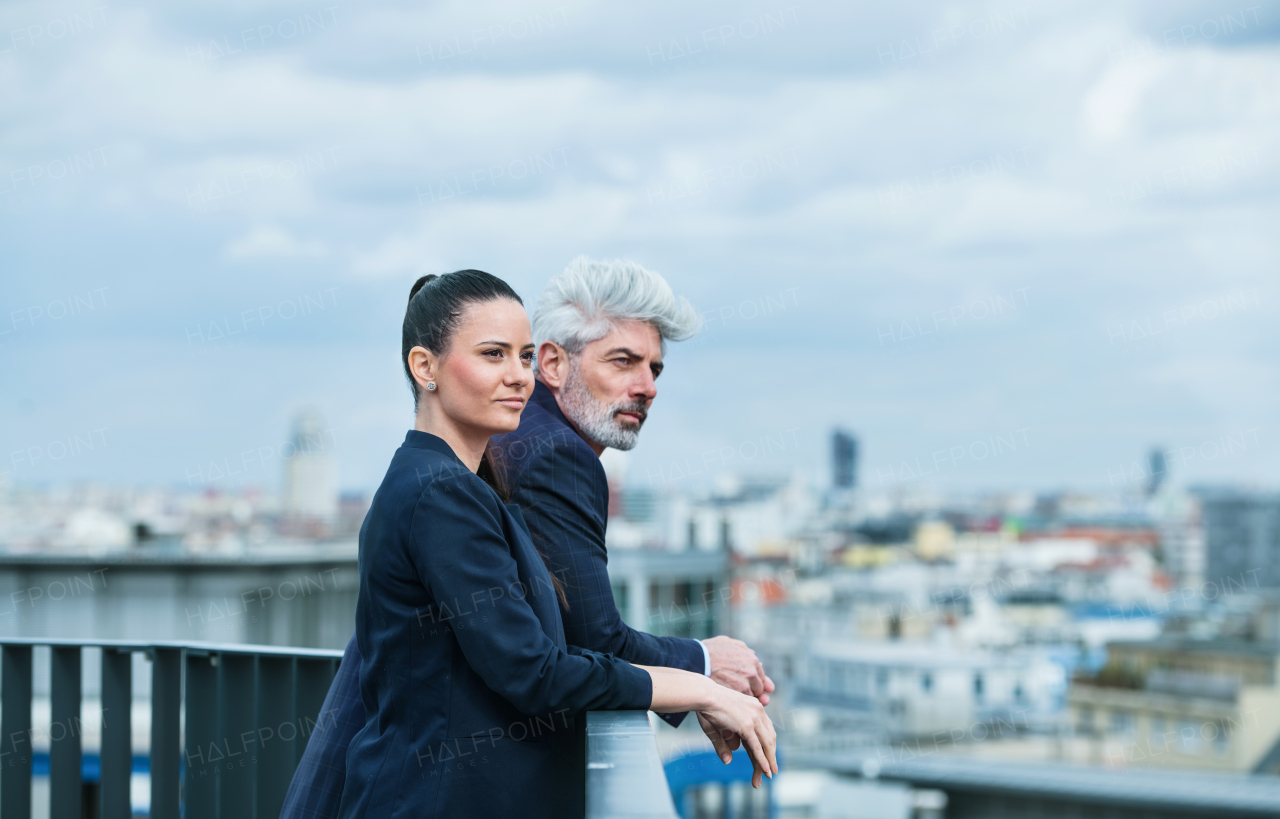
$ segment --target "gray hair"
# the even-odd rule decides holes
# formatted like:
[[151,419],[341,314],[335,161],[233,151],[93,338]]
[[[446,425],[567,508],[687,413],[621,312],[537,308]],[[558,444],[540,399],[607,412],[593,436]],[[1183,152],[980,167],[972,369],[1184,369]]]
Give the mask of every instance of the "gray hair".
[[684,297],[677,299],[668,283],[659,275],[633,262],[624,260],[602,261],[579,256],[541,292],[532,316],[532,333],[537,347],[546,341],[554,342],[572,354],[579,353],[589,343],[605,336],[616,322],[633,320],[650,323],[660,334],[663,350],[667,340],[681,341],[692,337],[702,326],[701,316]]

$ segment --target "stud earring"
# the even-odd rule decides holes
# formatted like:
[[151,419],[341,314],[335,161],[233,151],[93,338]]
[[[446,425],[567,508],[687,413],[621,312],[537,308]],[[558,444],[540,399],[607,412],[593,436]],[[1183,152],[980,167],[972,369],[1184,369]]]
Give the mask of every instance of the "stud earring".
[[426,389],[429,391],[435,391],[437,387],[436,382],[432,381],[428,381],[426,384]]

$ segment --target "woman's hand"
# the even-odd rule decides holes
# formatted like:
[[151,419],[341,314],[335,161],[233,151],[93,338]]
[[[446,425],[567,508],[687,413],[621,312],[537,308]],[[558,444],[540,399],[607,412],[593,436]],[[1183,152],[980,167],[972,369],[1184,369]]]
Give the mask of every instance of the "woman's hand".
[[719,758],[727,765],[731,761],[732,755],[741,745],[741,741],[737,734],[717,728],[699,712],[697,718],[702,729],[712,743]]
[[776,736],[772,723],[759,700],[717,684],[707,677],[678,669],[650,666],[637,666],[650,673],[653,685],[650,709],[659,713],[697,711],[700,723],[715,747],[717,753],[726,764],[731,760],[732,751],[741,745],[745,747],[753,762],[753,787],[760,787],[762,774],[770,777],[779,770],[776,761]]
[[776,732],[764,708],[756,698],[713,684],[715,690],[709,707],[698,710],[699,723],[715,747],[718,756],[727,764],[731,761],[733,751],[740,745],[746,748],[753,764],[752,786],[758,788],[764,774],[770,777],[779,771],[776,760]]

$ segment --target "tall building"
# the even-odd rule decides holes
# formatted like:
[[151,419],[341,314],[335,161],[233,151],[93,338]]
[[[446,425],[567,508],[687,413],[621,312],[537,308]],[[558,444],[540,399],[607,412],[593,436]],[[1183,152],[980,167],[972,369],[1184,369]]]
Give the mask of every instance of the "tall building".
[[1216,583],[1221,588],[1230,581],[1232,590],[1238,585],[1251,589],[1280,587],[1280,495],[1255,493],[1229,489],[1204,489],[1199,491],[1206,554],[1205,581]]
[[1166,457],[1164,451],[1159,448],[1152,448],[1148,455],[1148,471],[1145,492],[1147,497],[1152,497],[1157,493],[1165,481],[1168,473]]
[[1183,491],[1166,491],[1150,498],[1149,512],[1159,535],[1161,556],[1164,569],[1179,588],[1199,588],[1205,579],[1205,548],[1204,533],[1201,523],[1200,500],[1197,495]]
[[858,445],[857,438],[850,433],[840,429],[835,429],[832,434],[833,486],[837,489],[852,489],[857,487]]
[[335,440],[332,429],[326,429],[322,417],[315,410],[306,410],[295,416],[289,447],[283,451],[284,471],[283,513],[289,517],[333,521],[338,513],[338,498],[335,460],[333,455]]

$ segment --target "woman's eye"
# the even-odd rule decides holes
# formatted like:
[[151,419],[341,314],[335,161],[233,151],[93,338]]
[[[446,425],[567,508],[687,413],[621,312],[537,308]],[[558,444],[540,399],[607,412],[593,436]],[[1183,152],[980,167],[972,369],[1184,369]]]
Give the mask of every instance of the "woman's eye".
[[528,364],[532,364],[536,357],[534,353],[531,352],[521,353],[521,358],[524,363]]
[[502,358],[502,351],[497,349],[485,351],[484,355],[494,358]]

